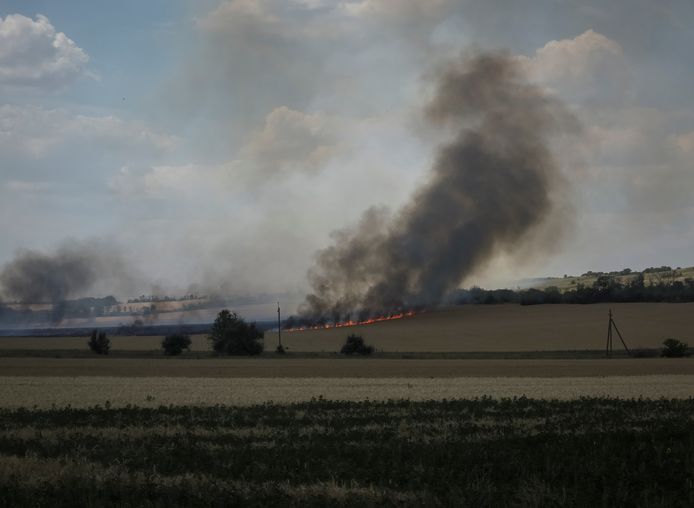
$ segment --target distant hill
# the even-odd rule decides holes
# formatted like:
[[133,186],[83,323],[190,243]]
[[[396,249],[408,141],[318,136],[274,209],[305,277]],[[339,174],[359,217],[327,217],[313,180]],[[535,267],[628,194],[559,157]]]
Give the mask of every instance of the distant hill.
[[674,268],[664,266],[648,268],[638,273],[628,269],[610,272],[587,272],[579,276],[566,276],[559,278],[532,279],[526,288],[488,290],[477,287],[453,290],[448,296],[446,303],[455,305],[474,304],[521,303],[521,305],[554,304],[564,303],[573,304],[583,304],[617,302],[694,302],[694,268]]
[[597,272],[589,271],[581,275],[576,276],[572,275],[565,275],[562,277],[546,277],[530,279],[525,279],[521,288],[526,289],[530,288],[539,289],[544,289],[550,287],[557,287],[560,291],[564,291],[573,289],[580,284],[587,286],[591,286],[602,276],[608,276],[613,278],[622,284],[627,284],[637,278],[639,274],[643,275],[645,284],[647,285],[678,281],[683,282],[689,279],[694,279],[694,267],[678,267],[674,268],[667,266],[660,267],[649,267],[640,272],[629,269],[628,268],[620,271],[602,272]]

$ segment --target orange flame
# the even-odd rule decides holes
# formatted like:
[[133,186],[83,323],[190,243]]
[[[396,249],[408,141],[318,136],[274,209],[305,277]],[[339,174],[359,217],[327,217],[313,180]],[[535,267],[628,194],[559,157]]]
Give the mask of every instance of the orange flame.
[[383,316],[375,317],[360,321],[351,320],[337,323],[329,323],[322,325],[306,326],[287,329],[282,331],[290,332],[294,332],[312,330],[320,330],[355,326],[371,324],[379,322],[401,319],[414,316],[416,312],[412,311],[409,311],[387,316]]

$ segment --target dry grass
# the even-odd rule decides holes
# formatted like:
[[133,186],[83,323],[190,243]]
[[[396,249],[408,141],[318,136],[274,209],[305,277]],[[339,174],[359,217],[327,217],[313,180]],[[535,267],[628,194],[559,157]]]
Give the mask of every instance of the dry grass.
[[685,398],[694,396],[694,376],[678,376],[664,375],[635,377],[527,378],[390,378],[334,379],[314,378],[238,378],[232,379],[186,378],[61,377],[0,377],[0,407],[8,408],[27,407],[49,408],[55,406],[88,407],[98,405],[120,407],[128,404],[149,407],[164,405],[252,405],[273,401],[281,403],[300,402],[320,397],[338,400],[386,400],[391,399],[434,400],[488,396],[495,397],[519,397],[571,399],[583,396],[606,396],[620,398]]
[[[601,349],[605,343],[608,309],[613,308],[617,325],[631,348],[649,348],[660,347],[664,337],[674,337],[694,344],[694,303],[675,304],[663,303],[624,303],[618,304],[520,306],[516,305],[473,305],[454,307],[399,320],[343,329],[297,332],[283,335],[283,342],[293,351],[337,351],[348,333],[361,334],[368,343],[383,351],[435,352],[505,351],[555,351]],[[276,344],[276,333],[266,333],[267,344]]]
[[[694,344],[694,303],[673,304],[667,303],[623,303],[617,304],[520,306],[516,305],[473,305],[447,308],[400,320],[340,329],[283,333],[283,343],[293,352],[338,352],[348,333],[358,333],[378,349],[388,352],[466,352],[557,351],[599,349],[604,347],[608,308],[614,309],[616,321],[629,346],[633,348],[654,348],[660,346],[664,338],[671,336]],[[16,338],[0,338],[0,349],[29,349],[86,350],[87,337],[50,338],[36,337]],[[162,337],[112,337],[112,350],[159,350]],[[192,336],[192,351],[209,351],[209,346],[204,335]],[[266,339],[267,349],[272,350],[277,342],[277,332],[267,332]]]
[[0,372],[3,376],[68,377],[99,376],[126,377],[235,378],[401,378],[507,377],[564,377],[674,375],[694,375],[694,359],[667,359],[661,358],[639,359],[411,359],[348,358],[284,359],[259,358],[157,359],[105,358],[0,358]]

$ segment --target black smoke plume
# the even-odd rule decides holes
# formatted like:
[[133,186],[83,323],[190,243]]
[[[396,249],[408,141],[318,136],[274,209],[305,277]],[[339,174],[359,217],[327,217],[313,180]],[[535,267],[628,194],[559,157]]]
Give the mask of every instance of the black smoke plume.
[[560,102],[526,80],[515,60],[505,53],[487,53],[473,56],[448,66],[437,75],[436,94],[426,110],[427,119],[455,132],[453,140],[439,148],[427,183],[417,190],[409,203],[393,216],[378,208],[367,209],[356,229],[334,233],[335,245],[318,252],[316,265],[308,273],[313,291],[298,311],[307,320],[335,320],[396,312],[406,308],[437,304],[468,275],[498,251],[508,251],[534,231],[555,209],[557,191],[565,184],[547,143],[551,134],[574,131],[579,124]]
[[22,303],[53,303],[52,322],[58,322],[62,319],[66,299],[79,296],[100,285],[110,291],[126,290],[135,279],[116,247],[104,242],[96,241],[77,242],[73,241],[64,244],[51,254],[30,250],[23,250],[17,253],[15,259],[6,264],[0,272],[0,287],[2,295],[9,300]]

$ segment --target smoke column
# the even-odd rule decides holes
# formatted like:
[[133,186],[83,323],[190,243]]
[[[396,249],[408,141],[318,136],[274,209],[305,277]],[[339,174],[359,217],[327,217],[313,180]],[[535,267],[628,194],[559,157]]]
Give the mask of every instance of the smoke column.
[[101,283],[108,286],[109,291],[122,289],[132,283],[133,275],[115,247],[98,241],[78,242],[73,241],[58,248],[55,252],[50,254],[29,250],[20,251],[14,259],[5,265],[0,273],[0,285],[3,294],[6,298],[24,303],[59,303],[71,297],[75,297]]
[[437,304],[468,275],[498,251],[507,251],[534,231],[556,208],[556,191],[565,184],[548,146],[549,135],[576,130],[578,123],[559,101],[527,81],[515,60],[505,53],[484,53],[450,65],[437,75],[436,94],[426,110],[427,119],[454,132],[453,140],[439,148],[427,183],[417,190],[409,203],[392,217],[383,209],[372,208],[366,211],[356,229],[334,232],[335,245],[318,252],[316,264],[309,272],[309,281],[313,290],[299,310],[301,317],[309,320],[332,319],[387,313],[418,306]]

